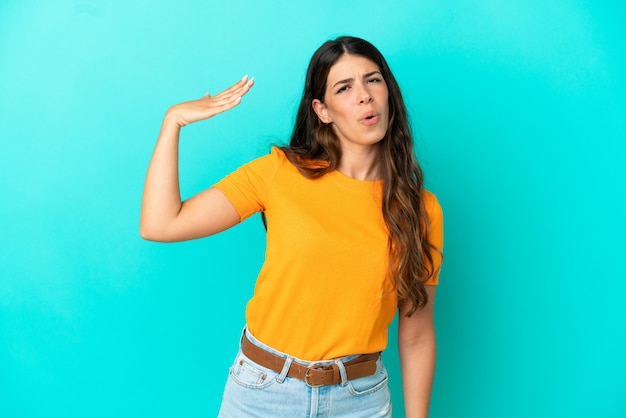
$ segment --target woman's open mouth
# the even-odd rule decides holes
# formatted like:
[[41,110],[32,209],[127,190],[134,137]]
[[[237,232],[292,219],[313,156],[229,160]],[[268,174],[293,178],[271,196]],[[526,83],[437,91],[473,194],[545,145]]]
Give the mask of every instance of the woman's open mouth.
[[365,115],[359,121],[365,125],[370,125],[374,124],[378,121],[379,117],[376,113],[372,112]]

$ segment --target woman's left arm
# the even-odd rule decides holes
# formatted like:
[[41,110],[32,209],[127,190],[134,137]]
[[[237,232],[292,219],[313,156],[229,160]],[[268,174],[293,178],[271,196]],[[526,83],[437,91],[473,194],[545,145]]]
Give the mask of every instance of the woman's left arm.
[[436,342],[434,324],[434,302],[436,290],[436,286],[426,286],[426,290],[429,296],[428,304],[422,309],[417,311],[410,317],[406,317],[406,313],[410,311],[411,303],[407,301],[400,306],[399,317],[398,343],[401,365],[404,399],[406,418],[427,418],[434,375],[436,354]]

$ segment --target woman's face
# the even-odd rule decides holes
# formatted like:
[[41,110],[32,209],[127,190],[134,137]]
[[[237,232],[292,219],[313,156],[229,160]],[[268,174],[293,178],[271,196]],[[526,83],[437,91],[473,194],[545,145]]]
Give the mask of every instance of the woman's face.
[[327,84],[323,103],[317,99],[312,102],[313,108],[321,121],[326,124],[331,123],[335,133],[339,139],[343,152],[360,148],[369,148],[378,143],[384,136],[388,128],[389,120],[388,90],[379,68],[375,63],[364,57],[355,55],[345,54],[331,67],[327,79]]

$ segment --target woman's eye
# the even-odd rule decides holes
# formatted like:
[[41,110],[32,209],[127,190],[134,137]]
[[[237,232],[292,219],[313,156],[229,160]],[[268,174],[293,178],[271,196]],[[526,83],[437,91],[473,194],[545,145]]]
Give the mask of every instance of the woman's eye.
[[368,80],[369,82],[374,83],[381,82],[382,80],[381,78],[375,77],[376,78],[372,78]]
[[337,90],[337,93],[342,93],[342,92],[347,90],[350,87],[347,85],[345,85],[343,86]]

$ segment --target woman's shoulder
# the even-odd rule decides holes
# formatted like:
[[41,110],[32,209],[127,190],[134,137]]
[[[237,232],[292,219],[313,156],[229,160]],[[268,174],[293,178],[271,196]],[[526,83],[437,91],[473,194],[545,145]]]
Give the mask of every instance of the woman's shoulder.
[[291,163],[284,150],[277,146],[272,146],[270,152],[258,157],[246,164],[240,167],[240,170],[248,174],[264,178],[268,180],[274,179],[278,172],[281,177],[290,175],[298,172],[295,166]]
[[270,155],[269,153],[268,157],[273,159],[277,161],[284,162],[288,161],[285,153],[283,149],[279,146],[275,145],[271,147]]
[[430,204],[434,204],[439,205],[438,200],[435,194],[432,192],[428,190],[424,189],[422,192],[422,198],[425,204],[429,205]]
[[428,190],[423,190],[422,194],[422,198],[424,203],[424,206],[428,214],[431,219],[435,217],[437,218],[442,217],[442,209],[440,204],[435,194]]
[[259,156],[250,161],[246,164],[243,165],[243,167],[252,167],[258,169],[273,169],[287,161],[284,151],[277,146],[272,146],[270,152]]
[[272,146],[270,154],[267,155],[267,158],[273,162],[275,166],[279,169],[295,169],[295,167],[287,155],[284,149],[279,146]]

